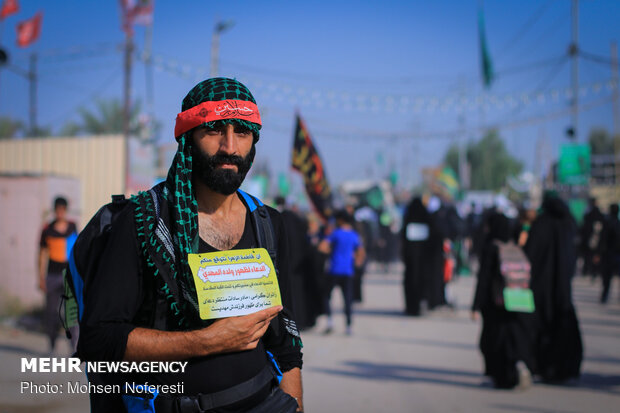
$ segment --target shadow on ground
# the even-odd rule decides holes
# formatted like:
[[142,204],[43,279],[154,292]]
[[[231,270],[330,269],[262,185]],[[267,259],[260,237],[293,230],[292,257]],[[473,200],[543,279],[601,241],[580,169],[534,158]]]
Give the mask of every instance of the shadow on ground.
[[370,380],[391,380],[407,382],[413,382],[430,383],[479,389],[490,385],[482,385],[483,377],[479,372],[425,367],[420,366],[389,364],[375,363],[364,361],[345,361],[340,368],[309,368],[313,371],[340,376],[353,377]]
[[539,408],[525,405],[515,404],[493,404],[489,406],[489,407],[496,411],[520,412],[539,413],[572,413],[572,411],[560,410],[555,408],[551,409]]
[[581,388],[585,388],[597,391],[601,391],[614,394],[620,395],[620,375],[606,375],[589,372],[583,372],[575,387]]
[[[17,353],[24,356],[28,355],[30,356],[43,357],[47,355],[33,350],[26,347],[14,345],[4,344],[0,344],[0,352],[8,352]],[[0,413],[4,413],[1,410]]]
[[[387,364],[353,360],[342,363],[341,368],[309,368],[313,371],[332,375],[379,381],[392,380],[404,382],[413,382],[428,383],[479,389],[484,387],[497,391],[503,391],[495,388],[482,376],[480,372],[454,369],[446,369],[409,365]],[[605,375],[588,372],[584,372],[579,380],[568,384],[553,384],[554,387],[568,387],[598,391],[613,394],[620,394],[620,375]],[[518,406],[504,408],[517,409]],[[534,410],[535,411],[546,412],[549,410]],[[533,411],[527,407],[524,411]]]
[[464,350],[477,350],[478,346],[477,342],[475,343],[464,343],[445,340],[434,340],[410,338],[378,336],[356,336],[355,337],[365,340],[405,344],[426,346],[433,347],[440,347]]

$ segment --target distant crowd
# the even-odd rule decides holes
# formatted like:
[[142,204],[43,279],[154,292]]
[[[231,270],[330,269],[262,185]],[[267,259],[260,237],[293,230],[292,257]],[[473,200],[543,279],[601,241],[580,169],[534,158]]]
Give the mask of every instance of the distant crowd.
[[[370,260],[381,271],[400,258],[404,264],[403,285],[405,316],[420,316],[438,308],[450,308],[456,305],[450,293],[450,283],[463,274],[474,274],[477,281],[471,308],[473,319],[482,319],[483,327],[480,340],[480,349],[484,357],[486,373],[499,388],[528,387],[534,374],[546,382],[562,382],[579,377],[583,350],[579,324],[572,301],[571,281],[575,274],[602,279],[601,303],[608,302],[612,276],[620,273],[620,227],[617,204],[612,204],[604,214],[592,199],[580,226],[571,214],[566,203],[550,191],[538,209],[522,207],[516,217],[508,217],[502,209],[495,206],[482,210],[471,204],[468,214],[462,216],[455,205],[433,197],[414,197],[403,209],[402,221],[397,228],[394,220],[386,219],[384,211],[362,206],[348,206],[325,223],[312,214],[305,216],[279,202],[286,220],[291,244],[296,311],[300,328],[306,329],[314,326],[322,313],[328,316],[326,335],[334,330],[331,318],[330,297],[335,286],[340,288],[344,297],[347,335],[352,333],[352,303],[363,300],[362,280]],[[348,269],[335,275],[333,267],[340,267],[344,255],[348,257]],[[356,235],[342,237],[343,231]]]

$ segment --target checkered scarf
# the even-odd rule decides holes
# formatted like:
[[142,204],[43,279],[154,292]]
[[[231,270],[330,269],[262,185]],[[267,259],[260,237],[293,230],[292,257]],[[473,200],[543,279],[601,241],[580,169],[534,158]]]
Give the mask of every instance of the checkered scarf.
[[[170,312],[179,328],[190,327],[205,324],[200,319],[193,276],[188,261],[188,254],[198,252],[198,207],[192,184],[192,159],[191,150],[193,129],[177,137],[178,147],[162,191],[162,197],[168,205],[169,219],[169,228],[175,251],[174,257],[170,254],[156,233],[157,223],[157,211],[152,198],[148,192],[143,192],[131,198],[135,204],[135,219],[139,244],[148,270],[160,281],[158,285],[169,303]],[[248,88],[236,80],[225,78],[212,78],[197,84],[185,97],[182,104],[182,112],[206,101],[217,101],[233,99],[257,103]],[[260,125],[239,119],[227,119],[205,123],[200,126],[215,127],[217,122],[225,124],[239,124],[253,131],[255,143],[259,138]],[[176,282],[183,297],[178,301],[171,292],[170,287],[161,277],[156,262],[163,263],[170,271],[170,279]]]

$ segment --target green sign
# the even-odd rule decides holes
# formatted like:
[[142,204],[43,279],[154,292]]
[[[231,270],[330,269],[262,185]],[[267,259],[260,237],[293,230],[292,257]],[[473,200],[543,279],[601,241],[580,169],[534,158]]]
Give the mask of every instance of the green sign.
[[510,312],[521,312],[530,313],[534,312],[535,307],[533,293],[529,288],[504,288],[503,291],[504,305],[506,310]]
[[590,154],[590,146],[586,144],[567,144],[562,145],[558,167],[559,182],[563,184],[574,185],[587,185],[590,174],[591,161]]

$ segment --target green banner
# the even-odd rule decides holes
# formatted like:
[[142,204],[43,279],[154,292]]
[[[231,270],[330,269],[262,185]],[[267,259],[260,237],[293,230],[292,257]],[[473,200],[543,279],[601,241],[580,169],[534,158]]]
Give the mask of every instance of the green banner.
[[586,144],[566,144],[562,145],[558,167],[558,178],[560,183],[571,185],[587,185],[589,180],[591,164],[590,151],[590,146]]

